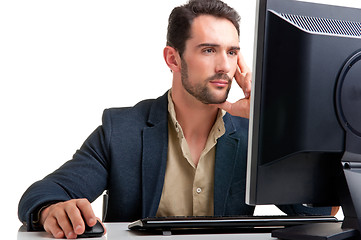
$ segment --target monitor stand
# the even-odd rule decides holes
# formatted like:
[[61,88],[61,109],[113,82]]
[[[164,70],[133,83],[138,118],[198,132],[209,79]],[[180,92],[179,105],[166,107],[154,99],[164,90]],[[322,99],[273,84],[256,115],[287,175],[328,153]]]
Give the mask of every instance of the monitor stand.
[[338,223],[318,223],[302,225],[290,227],[285,228],[272,231],[272,237],[276,237],[281,239],[294,240],[332,240],[349,239],[353,239],[355,240],[360,238],[359,232],[354,229],[348,229],[342,228],[342,222]]
[[361,240],[360,229],[361,231],[361,189],[360,185],[361,181],[361,153],[357,153],[356,149],[354,147],[358,146],[357,149],[359,152],[361,149],[361,139],[347,131],[346,136],[346,150],[341,161],[343,170],[341,176],[339,176],[339,197],[344,215],[344,219],[343,222],[335,223],[320,223],[301,225],[275,230],[272,233],[272,237],[276,237],[281,239],[294,240],[339,240],[344,239]]

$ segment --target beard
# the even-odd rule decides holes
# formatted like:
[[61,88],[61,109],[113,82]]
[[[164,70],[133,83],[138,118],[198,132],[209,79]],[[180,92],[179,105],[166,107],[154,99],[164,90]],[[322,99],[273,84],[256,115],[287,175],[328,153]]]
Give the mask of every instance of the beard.
[[[228,96],[231,86],[232,79],[226,74],[222,73],[217,73],[214,75],[206,79],[202,82],[197,83],[193,85],[190,83],[188,75],[188,68],[186,63],[184,59],[182,57],[181,62],[182,66],[181,71],[181,76],[182,84],[185,90],[194,97],[201,102],[205,104],[219,104],[225,102]],[[228,80],[228,86],[223,95],[219,96],[216,95],[218,94],[213,93],[211,88],[207,86],[207,85],[209,81],[215,80],[217,79]],[[222,87],[218,88],[222,90]]]

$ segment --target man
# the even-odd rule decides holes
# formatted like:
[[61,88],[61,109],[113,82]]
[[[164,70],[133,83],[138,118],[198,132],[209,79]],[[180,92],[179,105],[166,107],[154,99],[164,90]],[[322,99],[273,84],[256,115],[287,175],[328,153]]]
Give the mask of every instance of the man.
[[[91,227],[97,222],[89,202],[93,201],[106,189],[109,194],[108,209],[105,221],[129,221],[150,216],[191,215],[252,215],[254,208],[246,205],[244,201],[248,124],[250,86],[251,76],[239,51],[239,16],[234,10],[219,0],[191,0],[188,4],[174,9],[169,18],[167,45],[164,50],[164,59],[173,74],[172,90],[157,99],[144,101],[131,108],[109,109],[104,111],[103,124],[95,130],[75,154],[72,160],[42,180],[33,184],[24,194],[19,204],[19,219],[28,225],[28,230],[44,229],[57,238],[75,238],[84,232],[84,221]],[[226,101],[233,77],[242,88],[246,97],[233,104]],[[288,212],[298,212],[296,208],[288,207]]]

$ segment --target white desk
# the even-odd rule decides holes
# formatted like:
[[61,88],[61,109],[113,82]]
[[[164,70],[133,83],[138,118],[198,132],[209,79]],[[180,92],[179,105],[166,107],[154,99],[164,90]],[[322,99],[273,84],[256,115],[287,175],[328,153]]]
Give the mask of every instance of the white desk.
[[[275,240],[275,238],[272,238],[270,234],[259,233],[251,234],[236,234],[232,233],[228,234],[192,234],[164,236],[160,235],[154,235],[139,233],[132,231],[128,230],[128,223],[105,223],[107,230],[107,234],[101,238],[91,238],[95,240],[101,239],[102,240],[125,239],[123,240],[131,239],[140,240],[145,239],[150,240],[155,239],[160,240],[158,239],[168,240],[172,239],[185,240],[195,239],[200,240],[213,240],[211,239],[220,240],[218,239],[227,240],[271,240],[271,239]],[[48,233],[44,232],[26,232],[23,227],[19,229],[17,239],[20,240],[50,239],[54,239]]]

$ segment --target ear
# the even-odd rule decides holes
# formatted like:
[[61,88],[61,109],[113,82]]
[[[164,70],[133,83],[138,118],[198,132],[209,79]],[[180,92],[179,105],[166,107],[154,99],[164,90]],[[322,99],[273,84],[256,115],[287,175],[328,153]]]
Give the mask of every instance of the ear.
[[166,63],[171,70],[172,72],[176,72],[180,71],[181,66],[180,63],[180,56],[177,50],[172,47],[168,46],[166,46],[163,51],[163,55]]

